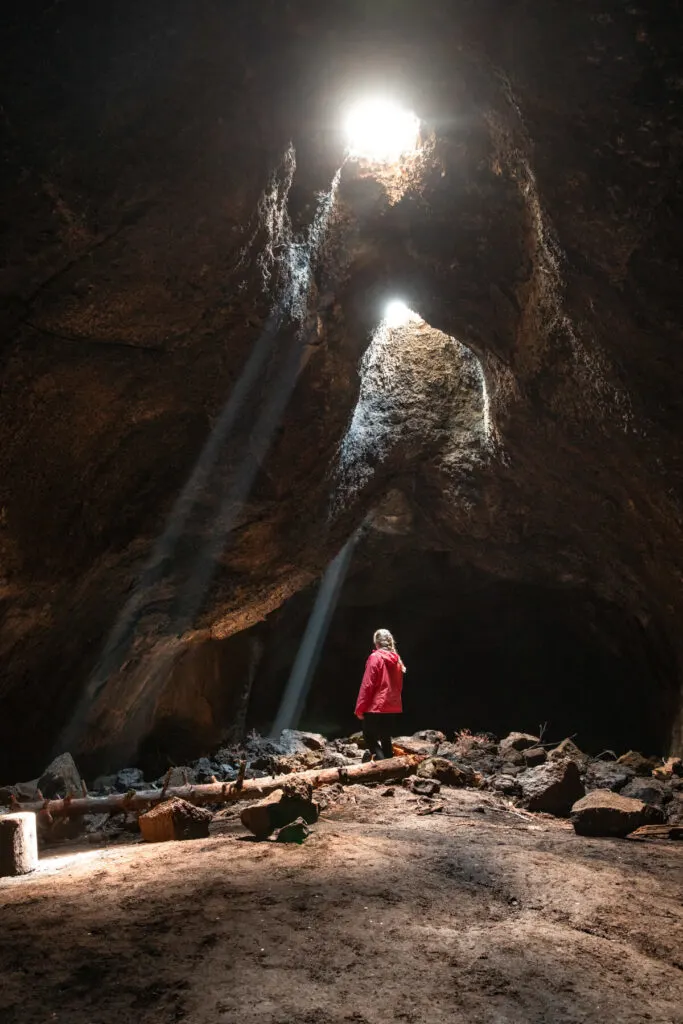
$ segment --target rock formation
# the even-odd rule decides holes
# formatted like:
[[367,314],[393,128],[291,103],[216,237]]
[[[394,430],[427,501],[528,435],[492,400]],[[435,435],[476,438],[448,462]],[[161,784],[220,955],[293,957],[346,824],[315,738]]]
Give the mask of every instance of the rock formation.
[[[34,776],[58,740],[94,763],[141,743],[163,722],[200,745],[241,717],[263,653],[249,629],[313,581],[356,528],[373,520],[356,565],[360,573],[374,559],[396,577],[420,559],[440,561],[434,604],[458,609],[459,586],[475,577],[498,596],[522,586],[533,602],[556,608],[558,636],[566,619],[638,668],[630,698],[651,724],[652,744],[680,751],[681,595],[681,246],[683,119],[679,65],[680,19],[639,5],[481,2],[474,4],[262,2],[136,3],[74,3],[3,14],[1,111],[6,135],[0,177],[3,234],[0,441],[0,701],[0,777]],[[404,95],[423,121],[423,152],[402,174],[347,163],[332,202],[329,190],[344,157],[339,112],[348,95],[373,88],[373,80]],[[384,302],[399,294],[422,319],[383,336],[376,333]]]

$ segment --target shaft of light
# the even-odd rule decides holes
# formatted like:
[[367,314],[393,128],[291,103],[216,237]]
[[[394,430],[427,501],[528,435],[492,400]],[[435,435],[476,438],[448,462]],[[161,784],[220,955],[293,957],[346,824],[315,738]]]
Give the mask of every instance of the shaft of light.
[[[174,566],[178,544],[200,499],[216,481],[212,479],[217,461],[250,393],[254,388],[274,346],[274,342],[285,321],[304,317],[315,263],[326,234],[341,178],[341,169],[334,176],[329,191],[318,196],[318,206],[304,243],[291,242],[286,248],[284,289],[201,453],[191,475],[175,503],[166,524],[131,595],[114,624],[98,662],[71,719],[60,738],[60,750],[76,746],[94,702],[130,656],[146,610],[155,597],[155,588],[165,582]],[[301,329],[280,365],[252,433],[249,450],[240,463],[203,544],[199,547],[187,580],[177,590],[175,603],[165,634],[179,634],[189,627],[201,606],[229,534],[237,522],[294,389],[306,352],[306,337]],[[171,644],[151,671],[141,671],[135,685],[139,691],[141,719],[144,708],[159,692],[173,661]],[[129,723],[128,732],[138,731]]]
[[272,730],[272,736],[277,740],[284,729],[296,727],[303,711],[313,674],[316,668],[350,563],[359,535],[357,531],[329,565],[324,575],[281,702]]

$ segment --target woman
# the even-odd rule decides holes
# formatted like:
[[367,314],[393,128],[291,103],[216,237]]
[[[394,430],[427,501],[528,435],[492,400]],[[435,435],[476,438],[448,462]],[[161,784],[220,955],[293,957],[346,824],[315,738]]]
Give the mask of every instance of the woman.
[[363,733],[367,752],[377,759],[393,757],[392,734],[396,714],[402,711],[401,695],[404,675],[406,669],[397,651],[392,633],[385,629],[378,629],[373,638],[375,649],[368,658],[355,710],[356,717],[363,721]]

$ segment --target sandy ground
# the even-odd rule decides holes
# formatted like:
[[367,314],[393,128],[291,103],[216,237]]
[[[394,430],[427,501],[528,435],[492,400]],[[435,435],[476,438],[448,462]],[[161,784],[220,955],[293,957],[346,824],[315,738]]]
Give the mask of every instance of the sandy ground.
[[398,1021],[412,1024],[622,1022],[683,1023],[683,844],[579,839],[563,821],[517,815],[492,798],[472,791],[446,791],[442,814],[418,816],[416,803],[399,787],[394,796],[352,786],[347,803],[327,812],[303,847],[250,841],[232,819],[219,822],[209,840],[158,845],[133,844],[49,854],[33,877],[0,881],[0,1021],[4,1024],[110,1024],[167,1022],[258,1024],[377,1024]]

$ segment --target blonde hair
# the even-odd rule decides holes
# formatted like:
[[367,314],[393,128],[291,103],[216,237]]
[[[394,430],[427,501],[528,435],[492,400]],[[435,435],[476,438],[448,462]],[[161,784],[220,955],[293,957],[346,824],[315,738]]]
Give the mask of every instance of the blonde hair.
[[389,630],[381,628],[375,631],[373,638],[373,642],[376,648],[390,651],[398,655],[401,668],[405,674],[406,668],[399,655],[396,646],[393,636]]

